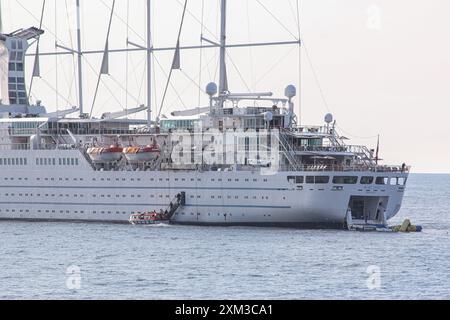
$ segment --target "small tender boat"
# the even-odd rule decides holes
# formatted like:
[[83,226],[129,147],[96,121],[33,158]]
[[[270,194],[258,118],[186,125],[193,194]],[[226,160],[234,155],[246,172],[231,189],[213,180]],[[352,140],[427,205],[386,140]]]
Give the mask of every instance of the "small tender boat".
[[396,226],[391,226],[380,224],[372,224],[368,223],[362,224],[363,223],[349,225],[349,231],[359,231],[366,232],[370,231],[385,232],[400,232],[405,233],[422,232],[423,228],[420,226],[412,225],[409,219],[406,219],[402,225]]
[[92,161],[95,163],[106,163],[118,161],[120,160],[122,156],[123,148],[118,146],[111,146],[106,148],[102,147],[98,148],[96,147],[87,149],[87,153]]
[[147,213],[137,214],[132,214],[129,219],[129,222],[134,225],[150,225],[165,224],[169,224],[170,220],[166,218],[165,214],[161,214],[156,212],[151,212]]
[[149,162],[154,160],[158,158],[160,154],[160,149],[158,145],[154,144],[153,146],[139,147],[128,147],[124,149],[123,148],[123,153],[128,161],[132,163],[140,163]]

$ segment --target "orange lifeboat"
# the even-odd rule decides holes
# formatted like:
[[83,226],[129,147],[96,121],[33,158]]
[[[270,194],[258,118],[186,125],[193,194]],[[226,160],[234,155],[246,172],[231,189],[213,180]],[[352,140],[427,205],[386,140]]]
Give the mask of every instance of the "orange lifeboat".
[[158,158],[160,154],[160,149],[158,145],[154,144],[153,146],[139,147],[128,147],[123,149],[123,152],[127,160],[131,163],[143,163],[152,161]]
[[123,148],[118,146],[111,146],[109,147],[103,147],[97,148],[99,147],[89,148],[87,151],[87,153],[91,159],[94,163],[108,163],[118,161],[120,160],[122,156]]

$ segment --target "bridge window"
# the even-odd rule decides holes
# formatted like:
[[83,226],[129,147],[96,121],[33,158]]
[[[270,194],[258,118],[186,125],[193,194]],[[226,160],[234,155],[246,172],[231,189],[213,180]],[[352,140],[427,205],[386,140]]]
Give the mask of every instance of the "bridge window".
[[[302,176],[288,176],[287,178],[288,182],[299,184],[303,184],[304,182],[304,177]],[[310,182],[313,183],[315,182]]]
[[376,180],[376,184],[379,185],[388,185],[389,183],[389,179],[386,177],[377,177]]
[[330,180],[330,177],[328,176],[307,176],[306,179],[306,183],[311,184],[328,184]]
[[366,176],[367,177],[361,177],[361,179],[360,183],[366,185],[372,184],[374,180],[374,177],[370,177]]
[[358,177],[356,176],[335,176],[333,179],[333,183],[336,184],[356,184],[358,179]]

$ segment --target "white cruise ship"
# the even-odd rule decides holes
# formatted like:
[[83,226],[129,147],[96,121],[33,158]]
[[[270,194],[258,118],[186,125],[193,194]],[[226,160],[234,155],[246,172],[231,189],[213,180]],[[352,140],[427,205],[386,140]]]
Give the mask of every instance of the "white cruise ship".
[[[148,104],[125,112],[110,112],[97,119],[84,113],[81,80],[79,84],[80,105],[69,110],[49,113],[41,102],[30,104],[25,78],[25,57],[28,48],[45,35],[44,30],[34,27],[0,35],[1,102],[0,107],[0,219],[32,221],[68,221],[127,222],[132,214],[164,210],[182,194],[182,199],[171,213],[171,221],[176,224],[273,226],[315,228],[346,228],[349,224],[362,223],[384,224],[398,213],[401,207],[409,171],[406,165],[380,165],[377,152],[366,147],[349,145],[345,137],[340,136],[331,114],[326,115],[324,124],[319,126],[301,126],[294,112],[295,86],[288,85],[283,98],[275,98],[271,92],[253,93],[233,93],[228,90],[226,67],[226,50],[230,45],[226,41],[226,0],[221,0],[221,43],[210,42],[207,47],[220,49],[220,84],[207,84],[206,92],[210,98],[210,106],[172,113],[170,117],[152,118],[151,97],[151,63],[148,64]],[[148,118],[131,120],[125,116],[148,109]],[[149,62],[154,51],[148,23],[149,44],[145,49]],[[177,44],[172,69],[177,70],[182,47]],[[80,47],[71,53],[79,58],[78,73],[82,73],[81,57],[83,53]],[[107,68],[109,49],[106,45],[102,69]],[[38,74],[39,64],[35,63],[34,73]],[[292,45],[286,42],[266,45]],[[150,4],[148,0],[148,16],[150,21]],[[78,45],[82,35],[78,31]]]

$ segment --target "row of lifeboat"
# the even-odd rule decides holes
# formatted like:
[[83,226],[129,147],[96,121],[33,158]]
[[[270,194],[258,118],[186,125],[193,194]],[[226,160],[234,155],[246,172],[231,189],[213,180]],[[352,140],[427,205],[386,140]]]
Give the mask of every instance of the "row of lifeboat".
[[150,162],[158,158],[160,154],[160,149],[158,145],[155,144],[151,146],[141,147],[128,147],[124,148],[119,146],[101,147],[93,147],[88,149],[87,152],[92,162],[97,163],[110,163],[120,161],[124,155],[126,160],[131,163],[141,163]]

